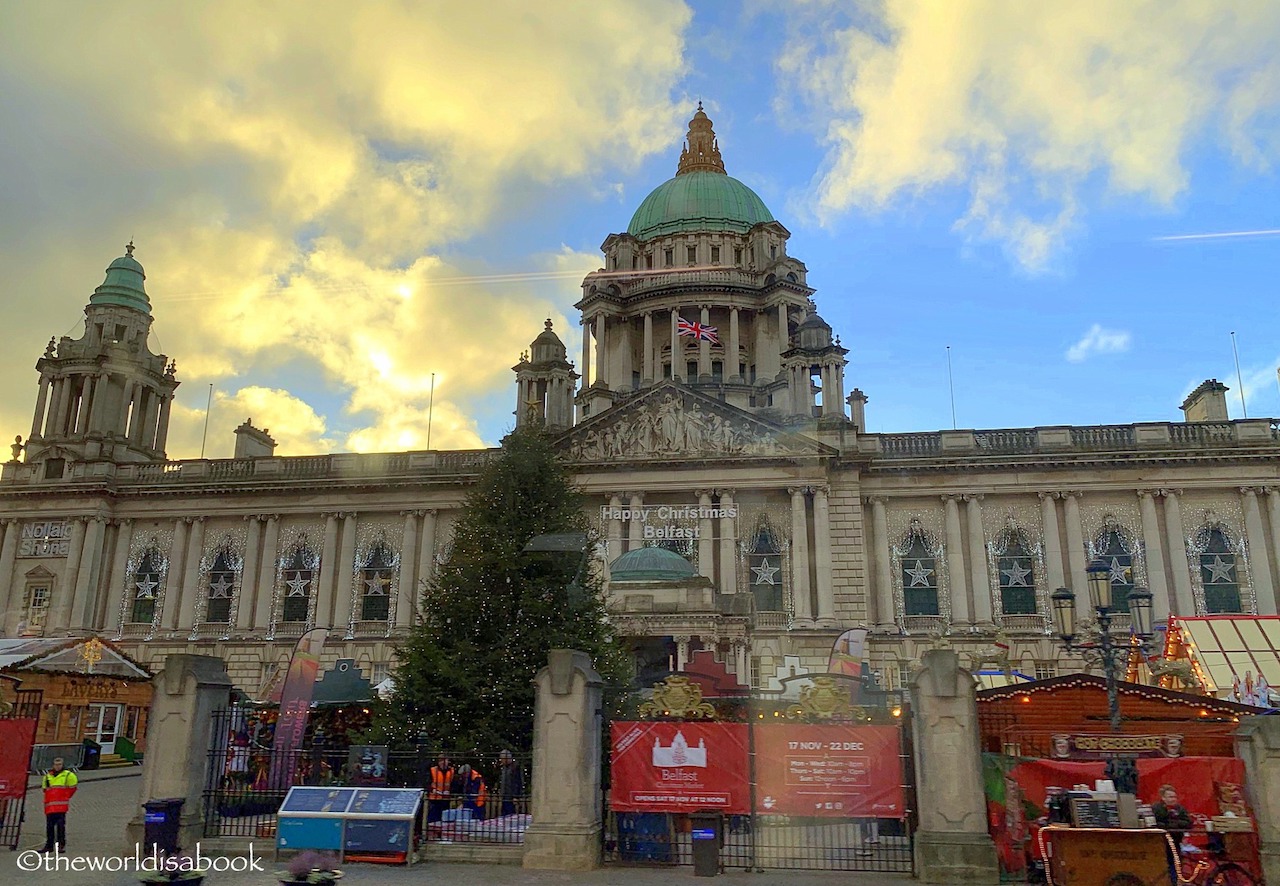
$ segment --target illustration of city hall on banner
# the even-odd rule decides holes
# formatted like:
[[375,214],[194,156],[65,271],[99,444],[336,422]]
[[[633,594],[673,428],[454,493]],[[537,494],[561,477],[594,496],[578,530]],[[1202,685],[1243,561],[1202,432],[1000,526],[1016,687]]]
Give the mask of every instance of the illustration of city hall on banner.
[[[700,108],[691,121],[676,173],[645,197],[625,230],[603,240],[604,266],[582,282],[580,359],[574,364],[549,320],[514,367],[516,424],[540,422],[553,431],[604,539],[600,555],[612,617],[638,657],[642,682],[711,656],[740,681],[768,691],[793,674],[825,670],[833,642],[845,629],[866,627],[866,657],[885,688],[896,688],[926,647],[946,641],[970,662],[1007,647],[1011,666],[1031,677],[1076,670],[1049,632],[1051,592],[1069,585],[1087,617],[1086,564],[1106,557],[1117,596],[1141,585],[1153,592],[1156,622],[1172,614],[1276,613],[1280,561],[1280,439],[1272,419],[1227,420],[1225,385],[1207,380],[1183,402],[1181,422],[867,434],[867,396],[845,378],[847,350],[821,315],[803,263],[788,252],[789,233],[751,189],[727,174],[711,121]],[[241,689],[260,697],[300,635],[313,626],[331,627],[324,666],[350,658],[376,683],[393,667],[393,646],[414,621],[418,590],[449,555],[452,523],[489,450],[278,455],[269,432],[247,421],[236,429],[235,458],[170,461],[164,452],[178,367],[147,346],[153,307],[132,244],[89,298],[83,334],[51,340],[39,360],[33,422],[0,481],[0,601],[4,636],[100,636],[152,669],[176,651],[220,655]]]

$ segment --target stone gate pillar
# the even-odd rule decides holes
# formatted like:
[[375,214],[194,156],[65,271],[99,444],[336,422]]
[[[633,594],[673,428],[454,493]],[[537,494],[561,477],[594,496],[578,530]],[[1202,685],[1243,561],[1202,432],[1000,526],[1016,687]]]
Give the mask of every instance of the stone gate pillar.
[[126,827],[126,845],[129,853],[144,840],[144,812],[141,804],[153,799],[184,798],[178,843],[184,850],[194,851],[196,843],[203,838],[203,793],[206,781],[214,711],[229,707],[232,685],[223,659],[206,655],[175,654],[165,657],[163,668],[153,680],[155,689],[148,719],[147,740],[140,782],[139,804]]
[[987,830],[974,680],[970,672],[960,667],[957,654],[948,648],[927,651],[912,684],[917,805],[920,825],[915,835],[916,870],[921,882],[945,884],[995,884],[999,879],[995,849]]
[[1243,717],[1235,734],[1235,753],[1245,763],[1247,794],[1257,822],[1263,876],[1267,882],[1280,883],[1280,717],[1271,716]]
[[551,650],[548,665],[540,670],[534,680],[536,688],[532,766],[532,822],[525,834],[523,867],[556,870],[590,870],[600,865],[602,828],[601,791],[601,679],[587,654],[577,650]]

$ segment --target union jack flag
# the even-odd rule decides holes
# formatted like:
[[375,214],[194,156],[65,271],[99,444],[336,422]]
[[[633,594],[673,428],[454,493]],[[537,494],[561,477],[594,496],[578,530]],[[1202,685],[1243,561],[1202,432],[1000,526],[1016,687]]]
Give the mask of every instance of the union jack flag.
[[688,321],[681,318],[678,322],[678,336],[691,336],[698,340],[705,340],[713,344],[719,344],[716,327],[705,325],[695,321]]

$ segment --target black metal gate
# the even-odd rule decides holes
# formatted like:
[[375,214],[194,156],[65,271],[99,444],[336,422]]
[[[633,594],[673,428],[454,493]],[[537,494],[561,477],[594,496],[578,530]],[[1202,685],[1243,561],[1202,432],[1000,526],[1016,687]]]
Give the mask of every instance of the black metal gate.
[[[0,845],[6,846],[11,850],[17,850],[21,839],[21,829],[25,818],[26,790],[18,797],[0,797]],[[16,692],[16,701],[9,710],[0,714],[0,718],[11,719],[32,719],[38,724],[40,711],[42,704],[42,691],[20,691]]]
[[[913,835],[917,824],[911,712],[899,694],[863,691],[863,704],[851,711],[849,717],[807,717],[792,704],[789,711],[766,699],[743,699],[744,705],[717,705],[717,716],[743,721],[753,737],[756,721],[789,715],[806,722],[871,723],[896,726],[905,810],[902,818],[870,818],[782,815],[767,811],[755,794],[756,774],[759,769],[754,737],[749,742],[753,812],[724,816],[720,863],[724,870],[821,870],[914,873]],[[675,812],[615,812],[608,807],[609,789],[605,789],[604,859],[610,864],[685,865],[693,864],[693,830],[688,815]]]

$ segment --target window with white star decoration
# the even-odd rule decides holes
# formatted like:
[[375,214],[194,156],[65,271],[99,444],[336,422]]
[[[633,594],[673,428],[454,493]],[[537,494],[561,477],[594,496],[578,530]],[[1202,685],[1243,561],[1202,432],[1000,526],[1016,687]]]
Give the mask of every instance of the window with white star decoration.
[[1097,540],[1097,555],[1107,563],[1109,568],[1109,577],[1112,587],[1112,610],[1122,613],[1128,613],[1128,597],[1135,587],[1134,564],[1131,545],[1127,545],[1121,531],[1113,528],[1104,532]]
[[310,565],[313,561],[307,549],[299,547],[290,557],[283,571],[284,596],[281,611],[281,622],[303,623],[308,622],[315,571]]
[[361,588],[360,621],[385,621],[389,616],[389,593],[393,576],[393,556],[388,546],[383,542],[374,546],[360,572]]
[[748,559],[750,589],[754,597],[757,611],[774,612],[784,611],[784,589],[782,573],[782,556],[774,534],[768,524],[764,523],[756,533]]
[[129,614],[129,622],[136,624],[149,624],[154,621],[156,613],[156,602],[162,583],[162,556],[156,548],[148,548],[144,553],[133,575],[131,584],[132,592],[132,603]]
[[235,584],[235,573],[233,555],[225,549],[218,552],[207,575],[207,596],[205,621],[211,623],[228,623],[231,617],[231,606]]
[[1005,540],[1003,551],[996,559],[1002,611],[1003,615],[1034,615],[1037,611],[1033,562],[1022,534],[1012,530]]
[[1223,530],[1215,527],[1208,531],[1207,542],[1199,557],[1201,576],[1204,591],[1205,609],[1208,614],[1227,613],[1243,613],[1242,598],[1238,570],[1237,555],[1232,549]]
[[930,552],[923,537],[919,535],[913,535],[907,552],[901,559],[901,572],[903,588],[904,612],[905,616],[940,616],[938,586],[937,560]]

